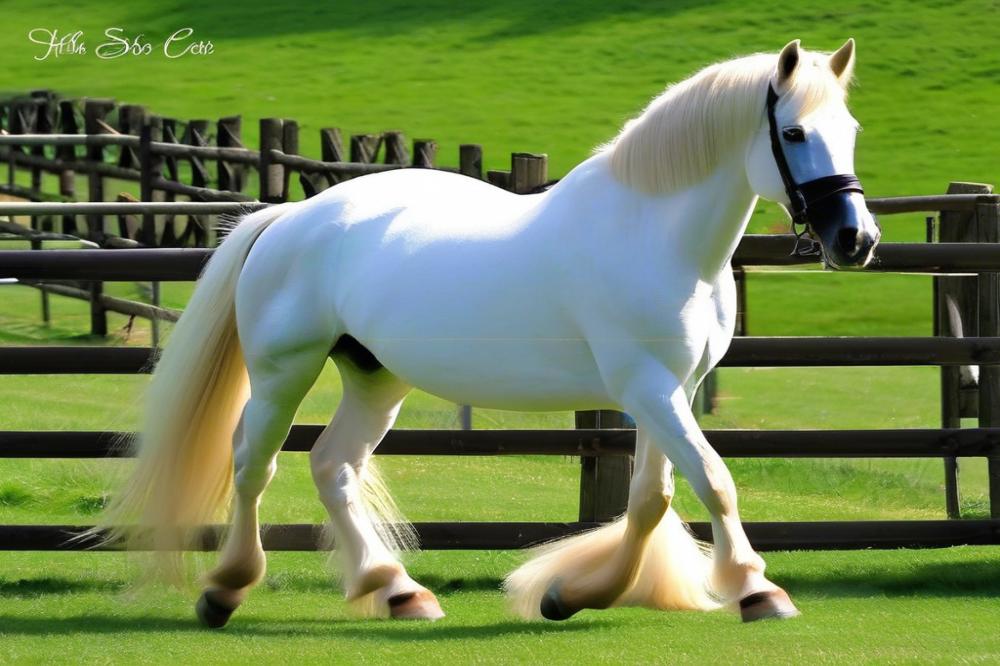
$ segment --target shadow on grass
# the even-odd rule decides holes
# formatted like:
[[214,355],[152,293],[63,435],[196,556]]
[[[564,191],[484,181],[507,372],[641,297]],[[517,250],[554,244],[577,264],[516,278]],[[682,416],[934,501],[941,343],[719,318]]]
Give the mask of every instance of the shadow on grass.
[[395,622],[367,622],[363,624],[356,622],[335,628],[332,633],[346,637],[380,642],[385,640],[404,641],[427,641],[481,639],[497,638],[516,634],[537,636],[550,635],[581,631],[589,631],[597,627],[609,626],[614,623],[603,621],[597,621],[558,623],[538,621],[534,622],[508,620],[485,625],[449,625],[438,626],[427,624],[417,626],[410,624],[403,626]]
[[[0,579],[0,598],[28,598],[83,593],[98,593],[117,594],[133,589],[140,593],[156,594],[155,590],[144,591],[125,580],[92,580],[53,576],[19,579]],[[261,588],[270,592],[283,593],[329,593],[337,597],[341,593],[339,585],[334,577],[308,576],[282,576],[267,577]],[[418,578],[426,586],[440,596],[447,596],[453,592],[501,592],[502,582],[497,578],[485,576],[481,577],[459,578],[430,575],[423,575]],[[193,587],[190,594],[196,594]]]
[[376,641],[424,641],[489,639],[518,634],[538,636],[588,630],[612,624],[601,620],[571,623],[527,622],[508,620],[482,625],[451,625],[440,623],[400,623],[389,621],[369,620],[313,619],[308,618],[275,622],[235,617],[230,625],[220,631],[202,628],[193,617],[189,620],[171,617],[137,616],[124,616],[100,614],[62,618],[29,617],[0,614],[0,633],[8,635],[60,635],[91,634],[95,635],[160,632],[203,634],[225,637],[260,636],[312,637],[333,638],[339,637]]
[[775,580],[792,594],[807,594],[822,597],[866,597],[880,595],[891,597],[919,596],[932,597],[967,597],[1000,598],[1000,570],[994,560],[980,562],[961,562],[920,564],[903,570],[887,571],[874,565],[870,570],[831,570],[775,576]]
[[[501,592],[503,582],[498,578],[486,576],[463,578],[449,577],[426,573],[415,574],[410,572],[420,583],[438,595],[447,595],[454,592]],[[320,577],[284,576],[268,577],[262,585],[270,591],[281,592],[297,591],[302,592],[323,592],[340,593],[339,585],[333,576],[324,578]]]
[[506,0],[487,4],[465,3],[460,13],[449,0],[429,0],[416,4],[402,0],[393,0],[355,7],[349,4],[330,5],[318,3],[291,11],[268,0],[252,0],[242,3],[240,13],[194,0],[174,0],[157,7],[157,13],[144,8],[126,14],[130,25],[155,26],[164,24],[164,16],[181,16],[207,39],[231,38],[240,39],[262,35],[270,37],[281,35],[293,38],[314,30],[325,31],[336,29],[384,37],[430,27],[438,28],[445,36],[455,25],[478,24],[486,26],[486,32],[480,39],[494,41],[547,33],[624,16],[634,19],[668,16],[704,5],[704,0],[685,0],[669,3],[609,3],[592,0],[573,0],[553,5],[527,0]]
[[58,595],[93,592],[113,594],[126,589],[126,584],[118,581],[98,580],[77,580],[61,577],[44,577],[30,579],[8,580],[0,580],[0,597],[35,598],[46,595]]

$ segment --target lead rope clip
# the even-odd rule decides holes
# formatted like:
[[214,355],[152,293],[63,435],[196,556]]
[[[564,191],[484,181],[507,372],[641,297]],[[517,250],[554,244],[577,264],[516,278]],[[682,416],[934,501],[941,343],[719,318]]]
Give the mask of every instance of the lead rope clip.
[[[794,219],[792,221],[792,231],[795,237],[795,242],[792,250],[789,256],[800,257],[807,257],[822,256],[822,252],[819,243],[806,236],[808,229],[807,222]],[[801,229],[798,227],[801,223]]]

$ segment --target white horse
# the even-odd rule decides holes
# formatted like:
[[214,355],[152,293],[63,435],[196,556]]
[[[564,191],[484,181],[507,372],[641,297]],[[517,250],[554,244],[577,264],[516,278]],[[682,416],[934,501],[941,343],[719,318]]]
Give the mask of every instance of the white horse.
[[[561,620],[582,609],[630,604],[664,608],[712,608],[738,601],[745,620],[798,614],[786,593],[768,579],[740,524],[733,478],[701,432],[689,407],[696,388],[724,354],[733,335],[735,292],[730,261],[759,196],[783,203],[817,236],[830,265],[861,265],[870,259],[879,231],[852,176],[855,122],[844,103],[854,61],[853,40],[831,55],[803,51],[795,40],[778,55],[756,55],[716,64],[667,89],[613,140],[546,193],[518,196],[469,178],[433,170],[399,170],[350,180],[304,202],[279,205],[247,216],[230,234],[208,264],[156,370],[149,390],[136,470],[105,518],[115,537],[152,539],[164,567],[174,567],[191,527],[213,522],[231,504],[231,528],[196,609],[205,625],[221,627],[266,571],[258,524],[258,503],[276,468],[276,457],[302,399],[331,355],[343,377],[343,402],[311,451],[312,472],[344,562],[347,596],[374,613],[399,618],[437,618],[444,615],[434,595],[409,577],[394,552],[392,531],[379,527],[377,511],[363,500],[371,455],[390,427],[412,386],[459,403],[513,410],[622,409],[638,423],[637,448],[627,514],[602,529],[551,544],[507,579],[507,588],[521,613]],[[675,464],[711,513],[715,554],[704,552],[670,508]]]

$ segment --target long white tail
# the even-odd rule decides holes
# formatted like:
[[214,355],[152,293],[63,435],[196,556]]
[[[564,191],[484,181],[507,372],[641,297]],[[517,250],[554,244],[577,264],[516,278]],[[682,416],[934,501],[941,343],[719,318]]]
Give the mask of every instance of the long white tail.
[[[613,605],[620,606],[644,606],[659,609],[713,610],[721,606],[711,593],[712,559],[707,549],[693,537],[674,510],[669,508],[652,534],[635,581]],[[583,581],[593,577],[611,559],[613,554],[622,544],[626,523],[625,517],[598,529],[540,546],[532,552],[533,558],[508,576],[504,585],[515,613],[526,618],[539,618],[541,599],[556,579]]]
[[165,580],[179,583],[183,575],[181,550],[190,543],[195,527],[220,520],[230,501],[233,475],[231,437],[249,393],[249,382],[236,328],[235,295],[237,281],[248,252],[260,233],[280,216],[282,205],[249,214],[229,233],[204,270],[182,317],[177,323],[147,389],[142,425],[136,446],[138,459],[133,474],[113,498],[98,527],[108,530],[108,541],[122,541],[129,547],[151,546],[156,553],[155,565]]

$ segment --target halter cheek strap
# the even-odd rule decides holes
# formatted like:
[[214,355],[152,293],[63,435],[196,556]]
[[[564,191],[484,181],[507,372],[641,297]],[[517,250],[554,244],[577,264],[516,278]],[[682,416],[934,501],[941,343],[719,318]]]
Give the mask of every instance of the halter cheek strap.
[[[815,254],[819,252],[818,248],[809,248],[804,251],[800,250],[800,240],[808,229],[816,230],[827,221],[812,214],[822,200],[841,192],[864,192],[860,182],[855,174],[836,174],[815,179],[800,184],[795,181],[788,164],[781,141],[776,119],[775,110],[779,97],[772,84],[769,84],[766,104],[770,138],[771,150],[789,200],[789,210],[797,240],[792,255]],[[804,225],[801,231],[797,229],[797,225]]]

